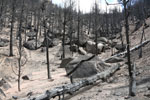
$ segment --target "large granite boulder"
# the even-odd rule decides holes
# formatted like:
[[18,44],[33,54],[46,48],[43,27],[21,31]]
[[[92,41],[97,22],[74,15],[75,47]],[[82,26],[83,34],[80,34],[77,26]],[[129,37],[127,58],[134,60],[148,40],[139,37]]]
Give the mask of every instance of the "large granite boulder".
[[41,46],[41,42],[39,41],[37,41],[37,48],[36,45],[36,40],[30,40],[26,42],[23,44],[24,47],[30,50],[36,50],[40,48]]
[[79,42],[78,39],[77,33],[75,34],[73,34],[73,40],[74,38],[73,43],[75,43],[77,45],[84,47],[85,47],[86,43],[89,39],[89,37],[85,34],[80,34],[79,37]]
[[115,47],[118,51],[124,51],[126,49],[126,45],[125,44],[121,45],[123,44],[116,44]]
[[[81,56],[80,56],[76,58],[69,62],[65,68],[67,74],[71,72],[72,72],[69,76],[71,75],[73,78],[82,78],[89,77],[103,71],[104,70],[106,69],[104,68],[111,67],[107,65],[96,56],[93,56],[83,55]],[[78,68],[76,69],[76,68],[78,65]],[[74,71],[73,71],[75,69],[77,70]],[[93,58],[91,58],[92,56]]]
[[[87,41],[86,46],[86,51],[89,53],[95,54],[96,52],[96,45],[95,47],[96,43],[92,41]],[[104,49],[104,45],[102,43],[98,43],[97,47],[98,51],[98,53],[101,53]]]

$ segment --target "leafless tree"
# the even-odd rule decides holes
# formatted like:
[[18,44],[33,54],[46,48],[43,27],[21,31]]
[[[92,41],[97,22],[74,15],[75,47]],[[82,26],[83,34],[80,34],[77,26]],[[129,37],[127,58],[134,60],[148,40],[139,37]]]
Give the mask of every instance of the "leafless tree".
[[15,12],[16,0],[13,0],[12,3],[12,8],[11,19],[11,23],[10,36],[10,46],[9,44],[10,48],[10,51],[9,56],[13,56],[13,31],[15,18]]

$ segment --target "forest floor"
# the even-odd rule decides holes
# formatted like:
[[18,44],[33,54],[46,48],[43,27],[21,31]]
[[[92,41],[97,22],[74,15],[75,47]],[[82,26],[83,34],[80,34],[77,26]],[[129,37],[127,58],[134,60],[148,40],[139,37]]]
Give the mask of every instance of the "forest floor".
[[[48,80],[47,77],[46,55],[46,52],[41,52],[41,49],[35,50],[34,51],[30,50],[24,48],[23,53],[24,51],[23,56],[26,56],[28,59],[27,63],[22,68],[22,76],[27,75],[29,78],[29,80],[25,80],[21,79],[21,89],[20,93],[18,90],[17,83],[17,75],[14,74],[17,73],[17,59],[18,53],[16,45],[14,47],[14,52],[15,56],[11,57],[8,56],[9,52],[9,46],[5,47],[0,47],[0,77],[1,77],[5,78],[8,83],[11,87],[9,88],[2,88],[7,97],[1,99],[4,100],[12,100],[12,96],[18,96],[18,98],[26,97],[29,92],[32,92],[32,95],[37,95],[44,92],[49,89],[51,89],[57,86],[60,86],[64,84],[70,83],[70,82],[69,78],[65,76],[66,74],[65,69],[61,68],[59,68],[61,62],[59,54],[59,50],[61,47],[60,43],[59,45],[52,47],[54,48],[49,48],[49,52],[51,72],[52,79]],[[102,82],[84,91],[74,95],[68,96],[67,100],[123,100],[127,99],[128,93],[128,79],[129,81],[128,73],[128,69],[127,65],[125,65],[118,71],[106,82]],[[137,76],[137,96],[133,97],[134,98],[129,98],[129,100],[149,100],[150,94],[150,43],[149,43],[143,47],[143,57],[139,59],[138,60],[138,55],[139,51],[138,50],[131,53],[131,57],[132,61],[136,64]],[[142,26],[140,29],[130,34],[131,45],[132,47],[139,44],[140,42],[141,35],[142,31]],[[0,37],[3,38],[9,39],[9,29],[7,29],[0,33]],[[109,50],[104,53],[100,54],[100,58],[104,59],[110,56],[111,56],[111,54],[110,50]],[[145,35],[146,39],[150,39],[150,27],[148,27],[145,31]],[[150,25],[150,19],[147,19],[147,24]],[[53,98],[57,100],[59,98]],[[123,29],[123,33],[124,35],[124,31]]]

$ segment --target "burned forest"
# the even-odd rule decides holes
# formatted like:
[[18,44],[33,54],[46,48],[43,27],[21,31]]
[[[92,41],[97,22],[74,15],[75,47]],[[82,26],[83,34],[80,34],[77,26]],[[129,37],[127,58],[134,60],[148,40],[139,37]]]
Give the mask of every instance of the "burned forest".
[[150,100],[150,5],[150,0],[74,0],[0,0],[0,100]]

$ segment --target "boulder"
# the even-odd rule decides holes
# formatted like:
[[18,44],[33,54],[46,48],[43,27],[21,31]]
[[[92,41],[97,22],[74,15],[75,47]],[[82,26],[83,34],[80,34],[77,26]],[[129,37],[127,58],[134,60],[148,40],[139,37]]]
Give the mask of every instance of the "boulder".
[[60,66],[60,68],[65,68],[68,63],[74,59],[70,57],[68,58],[64,58],[61,63]]
[[[72,57],[72,52],[70,50],[70,45],[65,45],[64,49],[65,47],[65,58]],[[62,45],[59,51],[59,55],[62,55],[63,50]]]
[[2,87],[7,90],[7,89],[11,88],[10,84],[3,78],[1,78],[0,81],[0,87]]
[[21,79],[25,80],[29,80],[29,77],[26,75],[25,75],[21,77],[23,78]]
[[9,40],[0,38],[0,47],[4,47],[9,45],[8,44]]
[[[48,38],[48,45],[49,47],[53,47],[54,45],[52,39]],[[42,41],[42,46],[45,47],[47,46],[46,42],[47,44],[47,39],[45,37],[43,43]]]
[[73,35],[74,41],[73,39],[73,43],[75,43],[75,44],[80,46],[85,47],[86,43],[89,39],[87,35],[85,34],[80,34],[79,37],[79,43],[77,38],[77,36],[78,38],[77,33]]
[[75,52],[79,51],[78,50],[78,49],[77,45],[73,45],[70,47],[70,51]]
[[37,41],[37,48],[36,45],[36,40],[32,40],[25,42],[23,45],[24,47],[30,50],[36,50],[40,48],[41,46],[41,42],[39,41]]
[[116,63],[124,61],[124,59],[119,57],[111,57],[104,62],[109,63]]
[[103,43],[107,44],[108,43],[108,39],[104,37],[101,37],[97,39],[97,41]]
[[26,33],[26,36],[31,37],[36,37],[36,32],[30,32]]
[[122,47],[122,44],[116,44],[115,47],[118,51],[124,51],[126,49],[126,45],[124,43]]
[[[96,46],[95,42],[91,41],[87,41],[86,46],[86,51],[89,53],[95,54],[96,53],[96,49],[95,44]],[[104,49],[104,45],[102,43],[98,43],[97,47],[98,45],[98,53],[101,53]]]
[[88,53],[81,47],[79,47],[79,53],[83,55],[86,55]]
[[[102,71],[106,68],[108,67],[101,66],[103,62],[96,56],[93,58],[87,61],[85,61],[86,60],[90,58],[92,56],[83,55],[81,56],[80,56],[76,58],[70,62],[69,62],[65,68],[67,74],[70,73],[78,64],[78,68],[71,74],[73,78],[82,78],[89,77],[98,73]],[[84,59],[84,62],[83,61]]]

